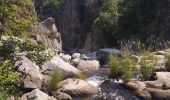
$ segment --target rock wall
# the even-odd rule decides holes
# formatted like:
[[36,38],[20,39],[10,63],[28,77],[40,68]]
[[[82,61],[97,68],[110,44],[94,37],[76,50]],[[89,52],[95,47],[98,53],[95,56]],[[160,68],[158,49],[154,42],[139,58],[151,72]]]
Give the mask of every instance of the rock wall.
[[32,35],[32,38],[38,42],[41,42],[45,44],[50,47],[53,51],[62,51],[62,42],[60,33],[58,32],[55,24],[55,20],[51,17],[47,19],[42,22],[38,23],[34,28],[34,32],[37,34]]
[[77,48],[83,48],[84,46],[85,41],[87,36],[87,34],[91,29],[91,27],[93,23],[97,13],[98,13],[99,4],[99,0],[87,0],[91,2],[88,6],[86,0],[62,0],[61,3],[61,7],[59,13],[59,17],[57,22],[58,24],[59,31],[61,34],[63,38],[63,45],[64,49]]

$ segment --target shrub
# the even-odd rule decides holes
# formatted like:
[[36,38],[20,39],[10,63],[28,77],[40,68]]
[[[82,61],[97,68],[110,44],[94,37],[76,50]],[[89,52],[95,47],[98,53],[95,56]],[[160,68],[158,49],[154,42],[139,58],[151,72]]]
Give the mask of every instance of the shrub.
[[0,92],[0,100],[8,100],[9,96],[10,97],[8,93],[4,92]]
[[127,81],[129,81],[133,74],[135,69],[136,65],[135,61],[128,56],[126,56],[123,58],[119,58],[115,56],[111,55],[109,57],[108,65],[111,71],[112,77],[117,79],[121,78],[122,79],[126,82]]
[[46,61],[52,58],[52,55],[45,50],[47,50],[47,46],[46,46],[41,43],[37,44],[29,40],[28,40],[24,42],[23,42],[19,45],[22,52],[27,51],[27,53],[26,57],[27,57],[31,60],[35,62],[39,67],[40,65],[40,69],[42,64],[43,65],[45,61]]
[[149,80],[154,71],[153,68],[153,67],[150,63],[145,61],[141,61],[140,63],[141,67],[141,79],[144,80]]
[[59,74],[57,70],[54,70],[52,74],[50,75],[50,79],[46,85],[45,87],[44,85],[44,91],[50,92],[48,93],[51,95],[56,95],[54,93],[56,89],[57,91],[58,86],[57,88],[57,84],[62,80],[62,78]]
[[42,64],[46,62],[45,61],[49,60],[52,56],[49,52],[45,51],[47,50],[47,46],[46,46],[41,43],[37,44],[33,42],[30,40],[23,41],[16,37],[4,37],[6,38],[1,40],[2,44],[0,50],[0,56],[1,56],[6,59],[8,59],[9,58],[13,60],[16,54],[19,53],[24,53],[25,51],[26,57],[27,57],[41,67]]
[[17,72],[18,65],[15,65],[15,62],[20,59],[16,59],[16,56],[21,53],[24,54],[26,54],[27,57],[33,61],[35,61],[39,66],[43,64],[44,62],[52,57],[48,52],[46,52],[47,47],[45,45],[41,44],[37,44],[30,41],[29,40],[25,41],[22,40],[16,37],[1,36],[0,47],[0,91],[5,91],[9,94],[13,94],[14,96],[17,92],[21,92],[17,90],[20,83],[22,83],[23,77],[21,73]]
[[10,94],[14,94],[19,90],[15,87],[18,87],[16,86],[22,82],[22,75],[19,73],[15,71],[16,66],[15,68],[14,63],[15,62],[8,60],[4,60],[6,61],[2,61],[0,64],[0,91],[5,91]]

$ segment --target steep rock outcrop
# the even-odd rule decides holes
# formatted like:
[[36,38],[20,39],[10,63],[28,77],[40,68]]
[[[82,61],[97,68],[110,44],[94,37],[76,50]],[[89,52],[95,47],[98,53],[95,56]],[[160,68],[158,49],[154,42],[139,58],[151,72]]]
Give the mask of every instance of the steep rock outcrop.
[[[67,0],[62,0],[61,3],[61,8],[59,12],[58,25],[59,30],[62,34],[63,40],[63,45],[64,49],[77,48],[83,48],[84,46],[84,41],[85,43],[87,33],[91,30],[91,26],[93,23],[95,19],[98,12],[99,4],[99,0]],[[90,3],[88,4],[87,5],[87,1]]]
[[34,28],[34,32],[37,34],[32,35],[32,38],[38,42],[41,42],[45,44],[51,48],[52,50],[56,51],[60,50],[58,51],[62,51],[62,42],[60,33],[58,32],[55,24],[55,20],[51,17],[47,19],[42,22],[38,23]]
[[82,6],[83,8],[82,4],[83,0],[79,1],[81,0],[63,0],[61,6],[61,8],[59,16],[60,16],[59,19],[59,29],[62,34],[63,38],[63,42],[65,49],[74,48],[79,44],[75,43],[78,42],[79,36],[82,34],[78,32],[82,31],[81,30],[81,25],[80,18],[78,10],[78,8]]

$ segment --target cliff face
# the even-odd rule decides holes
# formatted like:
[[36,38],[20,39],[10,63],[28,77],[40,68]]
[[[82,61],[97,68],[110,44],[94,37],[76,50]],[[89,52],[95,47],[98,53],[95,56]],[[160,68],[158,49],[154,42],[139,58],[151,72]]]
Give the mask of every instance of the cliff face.
[[[112,43],[114,41],[108,41],[108,42],[104,44],[102,44],[102,39],[100,39],[104,37],[98,35],[100,29],[96,29],[95,25],[94,23],[98,16],[100,11],[101,5],[101,0],[60,0],[60,6],[58,10],[52,9],[52,10],[57,12],[55,17],[53,16],[56,21],[57,26],[58,30],[61,34],[61,35],[63,42],[63,49],[66,50],[74,48],[78,48],[95,49],[99,48],[99,46],[104,47],[109,47],[107,43]],[[158,37],[164,38],[162,39],[168,38],[166,39],[170,38],[167,36],[170,31],[170,0],[153,0],[149,1],[145,0],[136,0],[139,2],[137,2],[139,6],[132,8],[134,9],[130,8],[128,12],[122,14],[123,17],[119,18],[119,24],[121,24],[117,27],[121,29],[120,33],[118,30],[118,34],[121,36],[118,38],[115,36],[115,39],[112,38],[114,37],[106,37],[106,40],[113,40],[117,41],[117,39],[120,39],[125,38],[123,34],[128,34],[128,37],[131,37],[131,35],[140,35],[142,36],[138,38],[147,38],[151,35],[155,35],[156,39]],[[47,14],[42,11],[42,15],[47,16],[51,16],[54,14]],[[130,2],[132,0],[124,0],[126,5],[126,2]],[[35,2],[40,2],[44,0],[35,0]],[[122,6],[124,5],[120,5],[120,9]],[[104,35],[106,35],[105,32]],[[112,39],[107,39],[110,38]]]
[[55,20],[54,19],[50,17],[50,18],[47,19],[42,22],[41,22],[34,26],[34,32],[37,34],[32,35],[32,37],[35,41],[40,42],[45,44],[54,51],[62,51],[62,43],[61,36],[57,29],[55,24]]
[[78,34],[81,34],[77,32],[80,32],[81,26],[80,17],[78,11],[79,2],[77,2],[81,0],[63,0],[61,6],[62,7],[60,11],[59,18],[58,22],[59,30],[62,34],[64,47],[65,49],[72,48],[76,47],[77,43],[75,42],[77,42]]
[[99,4],[99,0],[90,0],[90,4],[88,6],[86,2],[88,0],[63,0],[61,4],[61,7],[59,12],[58,25],[59,32],[61,33],[63,41],[63,45],[64,49],[77,48],[83,48],[84,46],[85,40],[87,40],[89,39],[86,39],[87,35],[87,33],[91,30],[91,26],[98,12]]

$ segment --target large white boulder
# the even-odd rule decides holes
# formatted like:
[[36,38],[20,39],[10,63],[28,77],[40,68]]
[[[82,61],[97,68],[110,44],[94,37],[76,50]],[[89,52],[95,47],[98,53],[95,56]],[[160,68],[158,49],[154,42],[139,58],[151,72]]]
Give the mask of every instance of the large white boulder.
[[21,100],[58,100],[56,98],[49,96],[45,93],[38,89],[36,89],[32,91],[23,95],[20,99]]
[[80,58],[81,54],[79,53],[75,53],[72,55],[72,59]]
[[77,68],[83,72],[88,73],[92,72],[97,71],[100,67],[99,61],[95,60],[80,60],[78,64]]
[[63,59],[64,61],[69,62],[70,62],[71,58],[71,56],[67,54],[62,53],[58,55],[60,56],[59,57]]
[[24,56],[23,56],[19,58],[21,59],[17,61],[16,61],[15,65],[16,65],[20,66],[18,67],[18,71],[25,75],[26,77],[24,80],[24,82],[23,87],[26,88],[41,88],[42,83],[43,79],[43,75],[41,74],[39,70],[39,66],[38,66],[26,57]]
[[51,73],[51,72],[55,70],[58,71],[58,72],[60,75],[61,76],[65,78],[65,77],[69,77],[74,76],[81,74],[81,71],[76,68],[68,63],[64,62],[61,58],[57,57],[53,57],[51,60],[46,62],[42,67],[42,72],[43,74],[47,74],[47,75]]
[[154,81],[145,81],[146,85],[149,87],[155,88],[159,88],[162,89],[162,88],[166,89],[170,89],[170,82],[169,84],[170,80],[170,72],[156,72],[155,76],[156,80]]
[[67,79],[63,81],[58,84],[59,88],[59,90],[62,90],[60,91],[71,95],[78,95],[76,96],[81,95],[88,95],[95,94],[99,93],[99,92],[98,88],[94,86],[86,81],[79,79],[78,79],[71,78]]

